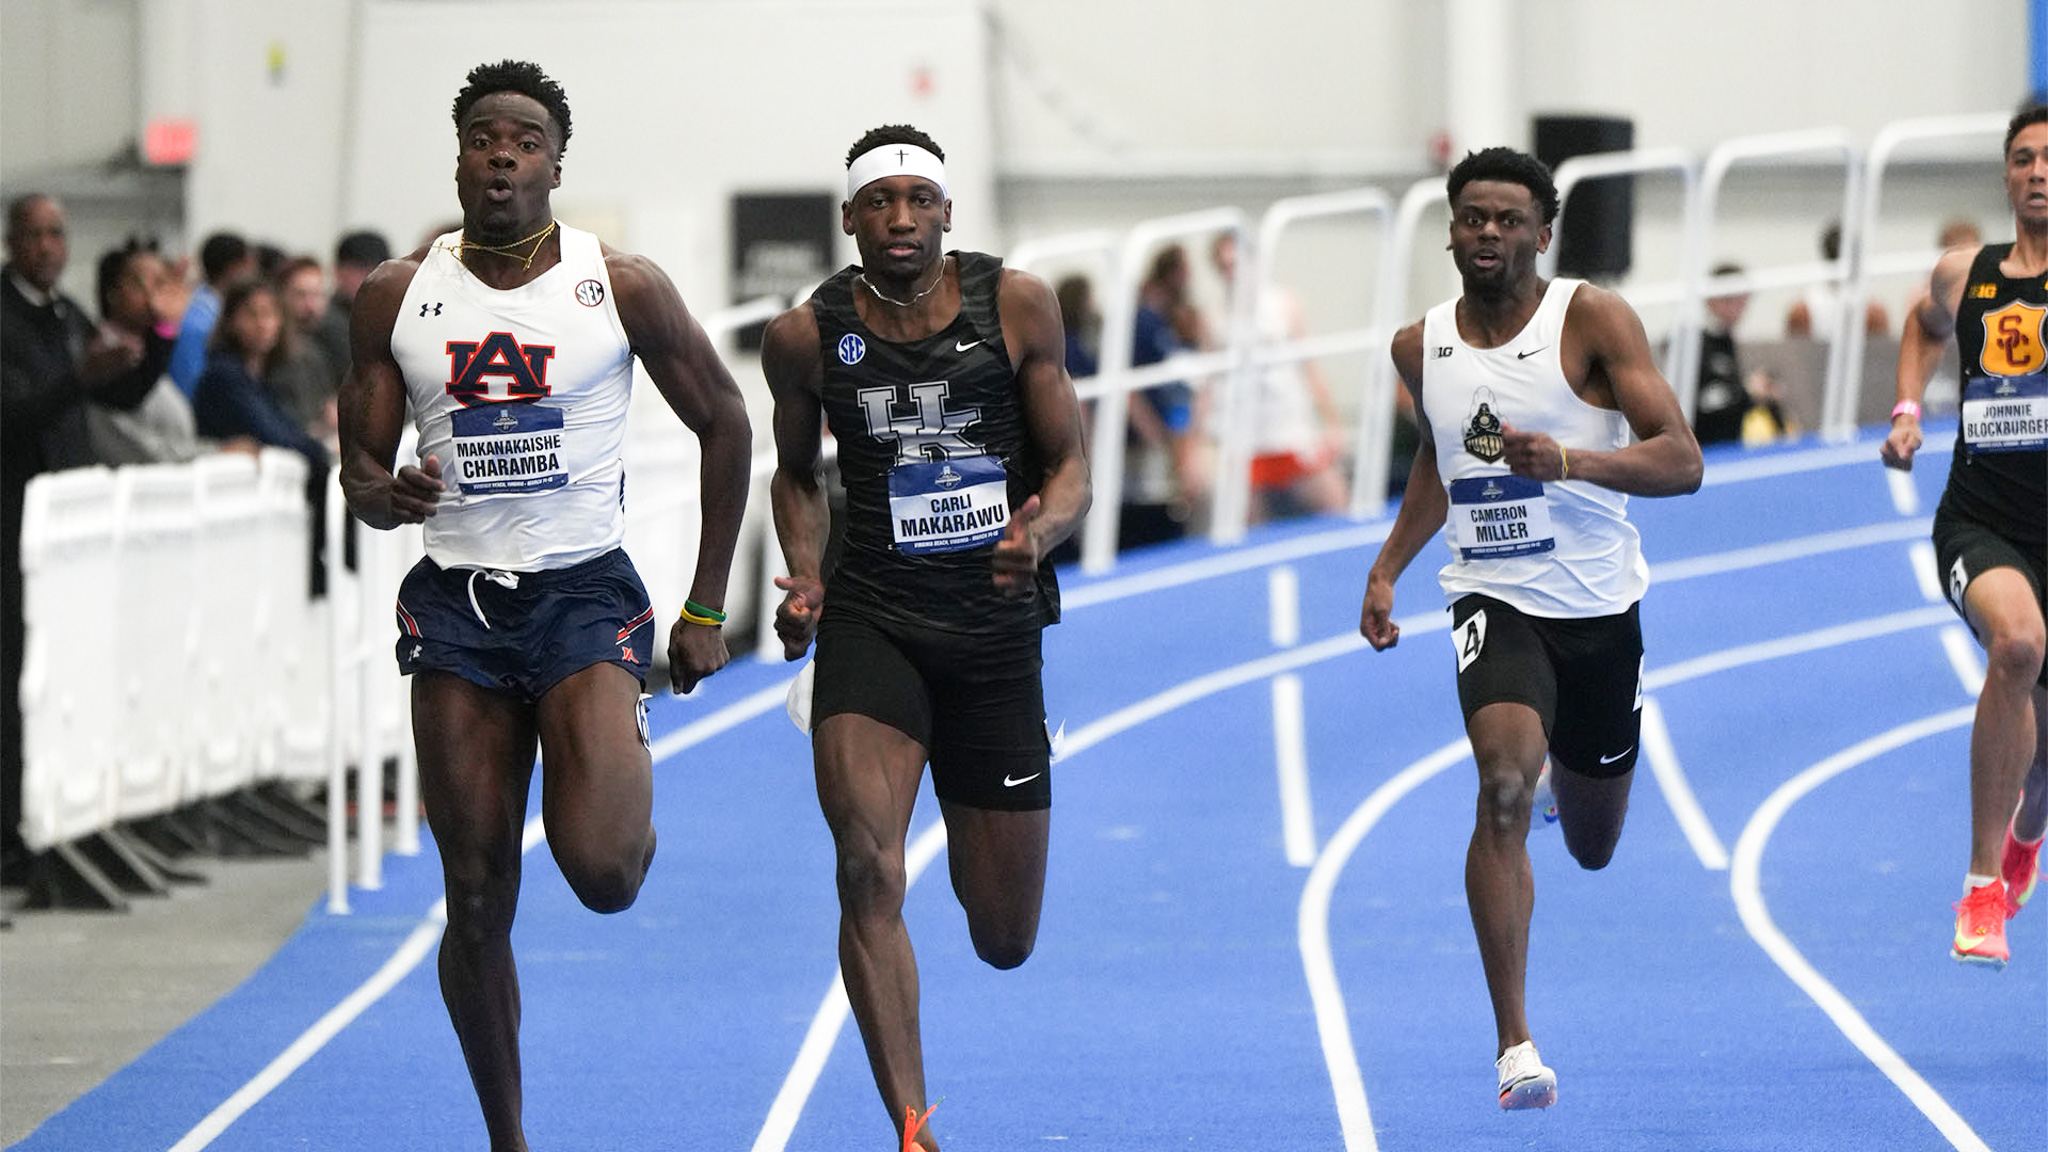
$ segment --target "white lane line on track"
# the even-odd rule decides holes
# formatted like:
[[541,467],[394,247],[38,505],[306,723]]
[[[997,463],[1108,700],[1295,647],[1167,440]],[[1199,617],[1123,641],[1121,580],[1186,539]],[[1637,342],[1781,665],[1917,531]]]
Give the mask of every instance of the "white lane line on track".
[[[1294,559],[1356,547],[1384,539],[1390,521],[1307,536],[1133,576],[1104,580],[1081,588],[1063,598],[1067,608],[1098,604]],[[1353,632],[1189,681],[1154,697],[1111,713],[1069,735],[1060,752],[1063,760],[1115,734],[1218,691],[1364,648],[1364,640]],[[1655,565],[1651,575],[1658,582],[1686,579],[1901,538],[1876,526],[1794,539],[1760,547]],[[175,1146],[178,1152],[197,1152],[317,1051],[332,1035],[304,1047],[321,1025],[317,1023]],[[655,742],[651,751],[656,762],[764,713],[786,698],[789,680],[783,680]],[[1839,448],[1779,456],[1770,470],[1723,468],[1708,471],[1721,482],[1785,474],[1848,462]],[[1447,629],[1448,613],[1438,610],[1398,621],[1405,636]],[[370,988],[406,954],[404,945],[378,974],[342,1002],[346,1005]],[[438,903],[416,931],[437,935],[446,911]],[[544,837],[538,815],[524,829],[523,850],[529,850]],[[389,990],[386,984],[355,1008],[343,1025]],[[422,952],[392,978],[393,985],[425,957]],[[1915,523],[1910,534],[1924,536],[1927,525]],[[210,1135],[191,1144],[197,1134],[215,1123]],[[339,1004],[323,1021],[343,1010]],[[268,1085],[250,1096],[258,1082]]]
[[1889,520],[1874,524],[1809,535],[1761,545],[1653,564],[1651,568],[1652,585],[1678,580],[1714,575],[1878,544],[1925,537],[1931,529],[1931,519],[1921,518],[1909,520]]
[[1944,598],[1937,566],[1936,554],[1931,541],[1923,539],[1914,542],[1909,549],[1909,556],[1917,583],[1924,599],[1933,602],[1941,602]]
[[1915,516],[1919,509],[1919,499],[1918,490],[1909,473],[1886,467],[1884,473],[1888,484],[1889,492],[1894,509],[1902,516]]
[[1726,870],[1729,866],[1728,853],[1698,801],[1680,764],[1660,707],[1654,697],[1645,695],[1641,720],[1642,751],[1649,762],[1655,778],[1683,833],[1704,867],[1710,870]]
[[[445,897],[432,906],[415,929],[378,971],[291,1043],[288,1047],[170,1148],[170,1152],[199,1152],[305,1063],[346,1026],[400,982],[434,950],[446,921]],[[652,759],[656,763],[773,708],[786,697],[788,680],[755,693],[665,736],[651,746]],[[522,829],[522,853],[530,851],[545,838],[543,819],[537,814]]]
[[1974,697],[1981,694],[1986,673],[1974,639],[1963,624],[1953,624],[1942,629],[1940,636],[1943,648],[1951,667],[1955,672],[1966,693]]
[[1277,648],[1288,648],[1298,643],[1300,635],[1300,603],[1298,574],[1291,565],[1282,564],[1273,566],[1268,572],[1269,612],[1269,632],[1272,645]]
[[1926,717],[1868,738],[1796,774],[1772,793],[1751,817],[1736,843],[1730,878],[1731,893],[1744,926],[1764,951],[1830,1018],[1847,1039],[1880,1069],[1959,1151],[1991,1152],[1965,1121],[1877,1033],[1841,993],[1813,967],[1774,924],[1760,890],[1761,859],[1772,831],[1793,804],[1835,775],[1918,740],[1971,723],[1975,706],[1967,706]]
[[[751,1146],[751,1152],[783,1152],[851,1011],[845,990],[842,970],[835,969],[833,980],[809,1026],[794,1063],[771,1105],[763,1127]],[[906,892],[945,846],[944,820],[935,820],[918,835],[906,850]]]
[[1271,682],[1276,768],[1285,852],[1289,865],[1308,868],[1314,861],[1316,852],[1312,802],[1306,759],[1306,740],[1302,682],[1298,675],[1290,672],[1275,676]]
[[1304,885],[1297,916],[1297,937],[1322,1049],[1331,1080],[1346,1152],[1376,1152],[1377,1145],[1342,991],[1329,941],[1329,907],[1336,883],[1354,851],[1381,817],[1413,789],[1469,756],[1469,743],[1461,737],[1401,770],[1372,793],[1343,823],[1318,857]]
[[[1341,1117],[1347,1108],[1364,1109],[1363,1093],[1341,989],[1334,976],[1334,962],[1328,950],[1328,895],[1367,831],[1394,802],[1468,753],[1467,741],[1460,739],[1407,768],[1374,791],[1325,845],[1310,873],[1309,886],[1322,885],[1312,910],[1309,887],[1304,889],[1301,917],[1313,911],[1324,920],[1313,928],[1304,921],[1297,926],[1305,970],[1309,972],[1317,1025]],[[1876,637],[1900,630],[1897,619],[1914,614],[1898,613],[1711,654],[1644,675],[1645,691],[1740,666]],[[1350,1123],[1345,1123],[1347,1152],[1366,1152],[1376,1147],[1368,1131],[1363,1142],[1354,1143]],[[1318,972],[1329,972],[1329,986],[1317,991]],[[1938,621],[1938,617],[1914,625],[1923,627]],[[1347,1100],[1353,1091],[1360,1095],[1355,1104]],[[1310,946],[1321,950],[1311,955]]]

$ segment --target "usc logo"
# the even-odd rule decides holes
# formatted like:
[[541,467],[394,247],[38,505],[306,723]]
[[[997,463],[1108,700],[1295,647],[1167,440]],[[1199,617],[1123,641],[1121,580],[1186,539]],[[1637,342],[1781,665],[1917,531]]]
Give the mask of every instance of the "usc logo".
[[1985,336],[1979,364],[1986,374],[1998,376],[2017,376],[2039,371],[2048,361],[2048,352],[2044,352],[2042,337],[2043,318],[2048,315],[2048,307],[2015,301],[1983,316]]

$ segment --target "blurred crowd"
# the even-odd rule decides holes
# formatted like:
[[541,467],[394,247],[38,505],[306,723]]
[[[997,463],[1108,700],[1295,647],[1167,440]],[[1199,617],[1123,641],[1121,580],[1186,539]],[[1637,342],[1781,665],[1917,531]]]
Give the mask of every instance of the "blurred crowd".
[[[64,206],[53,196],[31,193],[7,204],[4,268],[0,268],[0,473],[4,473],[4,503],[0,503],[0,593],[4,593],[0,735],[0,812],[20,812],[19,678],[24,638],[20,538],[25,491],[36,474],[83,466],[183,462],[209,452],[281,447],[305,456],[322,491],[336,444],[336,395],[349,363],[350,304],[363,279],[391,253],[386,240],[372,231],[341,236],[328,262],[221,230],[205,238],[193,259],[163,252],[154,238],[137,237],[96,256],[93,307],[88,308],[58,287],[71,258]],[[25,859],[15,820],[0,820],[0,872],[11,879]]]

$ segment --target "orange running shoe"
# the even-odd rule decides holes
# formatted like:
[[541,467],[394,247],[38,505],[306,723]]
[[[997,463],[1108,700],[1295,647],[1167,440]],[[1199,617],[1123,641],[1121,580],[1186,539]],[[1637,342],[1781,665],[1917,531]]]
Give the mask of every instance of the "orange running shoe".
[[2014,917],[2031,896],[2038,880],[2040,844],[2026,845],[2017,840],[2010,824],[2005,835],[2001,858],[2000,875],[2005,888],[2005,913],[2008,919]]
[[921,1152],[922,1146],[916,1143],[916,1137],[925,1125],[930,1115],[937,1105],[933,1104],[925,1109],[920,1115],[914,1107],[906,1106],[906,1116],[903,1132],[902,1152]]
[[2000,879],[1970,890],[1954,907],[1957,912],[1956,932],[1951,957],[1961,962],[2003,969],[2009,957],[2005,931],[2006,909],[2005,885]]

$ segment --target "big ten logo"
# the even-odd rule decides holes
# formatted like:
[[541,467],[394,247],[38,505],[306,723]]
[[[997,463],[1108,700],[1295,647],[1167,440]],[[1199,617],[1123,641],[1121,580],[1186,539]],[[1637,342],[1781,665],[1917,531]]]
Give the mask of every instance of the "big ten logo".
[[2048,307],[2015,301],[1984,315],[1985,338],[1979,364],[1985,373],[1998,376],[2024,375],[2040,370],[2048,359],[2042,343],[2042,320],[2048,313]]
[[[537,400],[550,394],[545,378],[548,361],[556,354],[555,346],[521,345],[511,333],[493,332],[481,342],[448,341],[445,348],[450,359],[450,378],[445,390],[465,406],[512,400]],[[493,389],[492,380],[502,381],[502,388]]]

